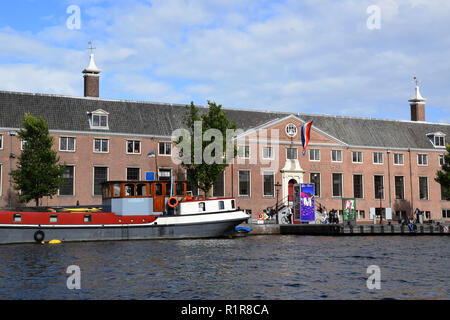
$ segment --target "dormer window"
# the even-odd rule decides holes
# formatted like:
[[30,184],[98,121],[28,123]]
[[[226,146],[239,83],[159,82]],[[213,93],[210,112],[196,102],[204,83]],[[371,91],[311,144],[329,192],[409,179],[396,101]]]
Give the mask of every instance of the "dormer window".
[[427,135],[431,143],[437,148],[445,148],[446,144],[445,139],[445,134],[441,132],[435,132],[437,133],[433,133],[427,134]]
[[98,109],[98,110],[88,113],[89,115],[89,122],[91,129],[98,129],[109,130],[108,119],[109,113],[101,109]]

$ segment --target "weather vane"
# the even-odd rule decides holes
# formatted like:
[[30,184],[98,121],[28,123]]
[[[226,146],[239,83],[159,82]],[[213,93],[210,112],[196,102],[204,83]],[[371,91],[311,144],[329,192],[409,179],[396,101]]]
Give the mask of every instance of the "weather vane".
[[419,81],[415,75],[414,77],[414,82],[416,85],[417,87],[419,83]]
[[92,46],[92,41],[90,41],[87,43],[91,46],[85,50],[91,50],[91,55],[93,53],[93,49],[94,50],[97,48]]

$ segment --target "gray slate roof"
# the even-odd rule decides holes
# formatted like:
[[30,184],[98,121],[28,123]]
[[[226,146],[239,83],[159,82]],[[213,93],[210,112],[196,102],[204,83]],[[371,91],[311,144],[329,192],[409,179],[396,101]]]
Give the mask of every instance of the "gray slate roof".
[[[103,109],[109,113],[109,132],[127,134],[165,136],[170,136],[172,131],[183,126],[182,122],[186,109],[185,105],[176,104],[130,101],[98,99],[90,98],[0,91],[0,128],[20,128],[25,113],[44,117],[48,121],[50,130],[96,132],[89,127],[87,112]],[[405,148],[434,149],[425,134],[441,131],[450,137],[450,125],[433,123],[348,117],[324,115],[297,114],[293,113],[229,109],[224,108],[230,120],[236,123],[238,128],[246,130],[262,125],[270,121],[284,118],[292,114],[305,121],[314,120],[313,126],[349,145],[355,146]],[[207,111],[203,106],[202,110]]]

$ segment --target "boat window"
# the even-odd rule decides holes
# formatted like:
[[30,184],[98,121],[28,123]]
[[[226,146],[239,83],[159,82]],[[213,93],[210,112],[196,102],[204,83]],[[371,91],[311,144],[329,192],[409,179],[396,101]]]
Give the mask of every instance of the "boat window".
[[135,185],[133,184],[126,184],[125,187],[125,196],[129,197],[131,196],[135,196]]
[[85,223],[90,222],[92,222],[92,216],[90,215],[85,215],[84,217],[84,221]]
[[22,222],[22,215],[20,214],[14,214],[13,218],[13,222]]
[[166,195],[169,196],[171,195],[171,185],[169,184],[165,184],[166,190]]
[[58,216],[56,215],[50,215],[50,219],[49,222],[52,223],[57,223],[58,221]]
[[200,202],[199,205],[199,211],[205,211],[205,203],[204,202]]
[[136,195],[139,196],[147,196],[147,185],[145,184],[137,184],[136,191]]
[[156,184],[155,185],[155,195],[157,196],[161,196],[163,194],[162,185],[163,184],[158,183]]
[[231,200],[231,205],[232,209],[235,209],[235,200]]
[[224,202],[225,201],[219,201],[219,210],[224,210],[225,209]]
[[120,197],[121,189],[121,188],[120,184],[114,184],[114,197]]
[[184,196],[185,194],[185,184],[183,183],[176,183],[176,195],[179,196]]

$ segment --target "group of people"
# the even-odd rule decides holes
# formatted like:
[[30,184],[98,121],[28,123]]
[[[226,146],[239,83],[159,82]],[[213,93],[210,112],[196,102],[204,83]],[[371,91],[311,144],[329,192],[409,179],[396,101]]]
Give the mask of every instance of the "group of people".
[[339,222],[339,215],[337,210],[333,209],[332,209],[327,213],[326,208],[319,205],[318,211],[320,216],[321,216],[319,220],[320,220],[321,223],[333,223],[338,224]]

